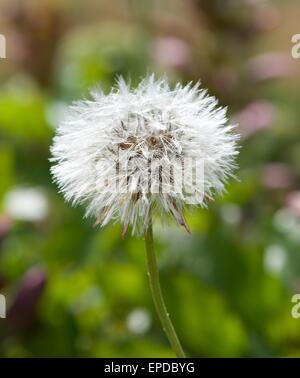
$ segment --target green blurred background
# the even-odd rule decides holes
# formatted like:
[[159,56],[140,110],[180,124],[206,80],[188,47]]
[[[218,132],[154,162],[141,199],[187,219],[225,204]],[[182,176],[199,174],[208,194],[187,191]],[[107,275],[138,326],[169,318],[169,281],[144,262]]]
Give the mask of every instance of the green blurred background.
[[197,357],[300,356],[300,320],[291,316],[292,296],[300,290],[300,61],[291,57],[291,36],[300,32],[300,1],[226,0],[142,0],[30,1],[0,0],[0,31],[7,39],[7,58],[0,61],[0,291],[7,299],[7,319],[0,319],[0,357],[60,356],[75,357],[173,357],[155,314],[147,281],[143,240],[128,236],[122,242],[120,226],[112,225],[100,230],[93,228],[92,220],[83,220],[83,208],[74,209],[63,201],[49,175],[49,148],[58,120],[70,101],[88,96],[88,89],[98,83],[108,92],[119,73],[131,79],[134,86],[146,73],[167,74],[171,82],[198,80],[228,108],[232,122],[238,122],[241,135],[238,180],[229,184],[227,193],[204,210],[198,210],[189,216],[191,236],[176,227],[162,228],[157,224],[155,230],[163,290],[173,320],[187,355]]

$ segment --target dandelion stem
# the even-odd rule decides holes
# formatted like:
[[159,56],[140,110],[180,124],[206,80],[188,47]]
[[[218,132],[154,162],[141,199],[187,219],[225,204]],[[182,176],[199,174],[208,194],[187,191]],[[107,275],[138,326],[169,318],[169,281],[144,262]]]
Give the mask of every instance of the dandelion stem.
[[148,274],[152,296],[155,306],[158,315],[171,346],[177,357],[181,358],[185,358],[185,355],[172,323],[169,316],[163,297],[160,285],[159,279],[159,275],[156,258],[154,247],[152,224],[150,221],[150,225],[145,233],[145,242],[147,257]]

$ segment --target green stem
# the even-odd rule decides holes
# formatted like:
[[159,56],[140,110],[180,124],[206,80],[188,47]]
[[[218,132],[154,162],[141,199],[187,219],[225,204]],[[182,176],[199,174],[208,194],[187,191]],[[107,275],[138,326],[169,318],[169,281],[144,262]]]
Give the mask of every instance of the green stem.
[[159,275],[157,265],[156,257],[154,247],[152,225],[151,222],[145,234],[145,243],[147,255],[147,259],[148,273],[151,291],[156,310],[164,330],[171,345],[171,346],[177,357],[181,358],[185,358],[185,355],[172,323],[171,321],[163,298],[159,280]]

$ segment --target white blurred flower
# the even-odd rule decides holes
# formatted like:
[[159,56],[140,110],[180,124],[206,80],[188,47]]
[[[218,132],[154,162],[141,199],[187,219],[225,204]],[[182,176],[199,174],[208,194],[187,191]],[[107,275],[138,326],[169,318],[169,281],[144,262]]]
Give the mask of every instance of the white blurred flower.
[[242,216],[240,207],[238,205],[229,203],[228,204],[224,204],[221,208],[221,216],[223,220],[227,223],[235,225],[236,224],[240,221]]
[[48,214],[49,207],[48,200],[43,190],[37,188],[32,187],[28,188],[16,188],[12,190],[7,193],[4,199],[4,208],[6,213],[12,218],[18,220],[33,222],[37,222],[42,220],[46,218]]
[[268,272],[276,275],[281,273],[286,263],[287,258],[286,253],[286,251],[282,246],[278,245],[271,245],[266,248],[264,259],[264,264],[265,268]]
[[[63,119],[59,126],[52,148],[53,176],[65,198],[75,204],[87,204],[86,216],[96,216],[97,224],[105,225],[112,220],[119,220],[123,226],[123,234],[126,232],[128,225],[132,225],[134,235],[144,233],[150,223],[150,208],[163,218],[169,213],[181,225],[187,227],[183,214],[184,205],[191,204],[205,206],[205,200],[212,198],[215,193],[222,193],[226,180],[231,176],[237,151],[236,146],[237,136],[232,132],[233,126],[229,125],[226,115],[226,109],[219,107],[216,99],[208,96],[206,90],[200,89],[199,84],[182,86],[178,84],[172,90],[165,78],[156,81],[153,75],[141,81],[137,89],[132,90],[121,78],[109,95],[105,95],[99,90],[92,92],[92,99],[75,103],[70,108],[68,116]],[[188,169],[187,161],[191,162],[189,167],[198,170],[204,167],[204,173],[195,177],[192,169]],[[180,180],[184,176],[184,185],[180,187]]]
[[56,128],[56,126],[60,119],[64,117],[67,113],[68,107],[65,103],[57,101],[58,102],[53,102],[48,105],[46,111],[46,117],[49,124],[54,128]]
[[274,216],[273,221],[274,224],[277,229],[287,235],[291,241],[298,243],[300,242],[300,235],[299,231],[300,227],[300,223],[299,214],[295,213],[292,208],[286,207],[277,211]]
[[288,232],[292,229],[296,227],[298,228],[298,222],[296,216],[287,208],[281,208],[274,214],[273,221],[275,227],[280,231],[284,232]]
[[127,327],[129,331],[135,334],[144,334],[149,330],[151,323],[151,319],[148,311],[144,309],[138,309],[140,308],[133,310],[128,316],[126,321]]

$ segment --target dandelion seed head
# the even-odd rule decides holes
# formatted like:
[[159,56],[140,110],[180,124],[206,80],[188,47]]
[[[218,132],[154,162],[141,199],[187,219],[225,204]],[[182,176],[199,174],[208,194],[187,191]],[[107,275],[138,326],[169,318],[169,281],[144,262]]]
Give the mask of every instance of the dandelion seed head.
[[67,115],[60,121],[52,147],[52,174],[66,200],[76,204],[86,204],[86,216],[94,216],[97,220],[97,224],[105,225],[112,220],[121,221],[124,233],[130,224],[133,234],[143,234],[150,223],[150,212],[163,218],[170,214],[180,225],[187,227],[183,213],[185,205],[205,206],[208,199],[212,199],[215,193],[222,193],[226,182],[233,174],[237,152],[236,142],[237,137],[228,121],[225,108],[219,107],[216,99],[200,88],[200,84],[177,85],[171,89],[166,78],[157,79],[152,75],[141,81],[137,88],[133,89],[121,78],[107,96],[99,89],[91,91],[91,99],[77,102],[71,105]]

